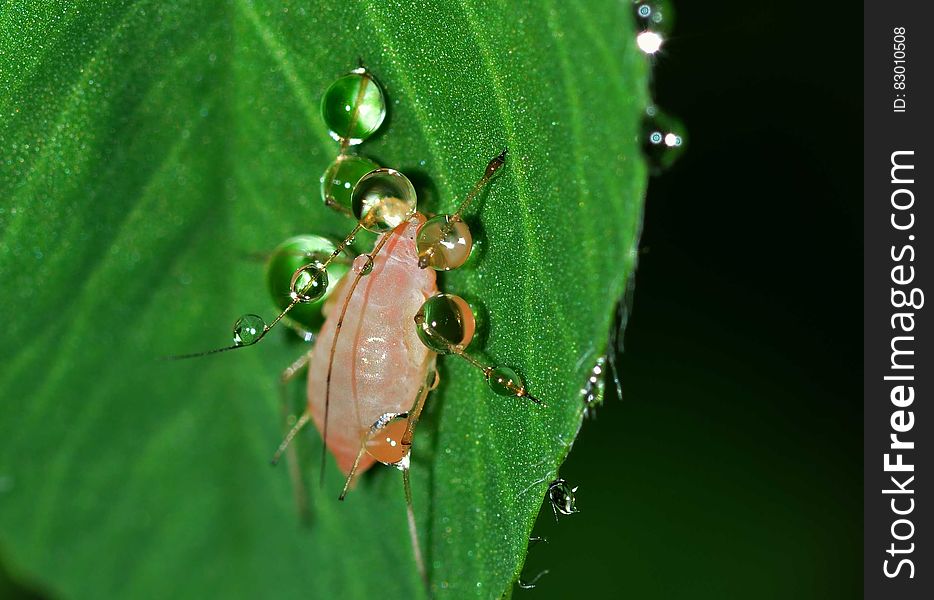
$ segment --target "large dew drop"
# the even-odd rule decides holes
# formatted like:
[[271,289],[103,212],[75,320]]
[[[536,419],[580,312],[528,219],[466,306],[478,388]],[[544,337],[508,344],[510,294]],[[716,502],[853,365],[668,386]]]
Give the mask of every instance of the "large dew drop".
[[[324,262],[334,252],[336,245],[334,241],[324,237],[313,235],[302,235],[287,239],[271,253],[266,266],[266,277],[267,287],[278,309],[284,310],[293,304],[292,289],[291,285],[293,276],[298,269],[312,262]],[[322,311],[324,303],[337,284],[349,270],[349,266],[345,260],[333,260],[327,265],[328,289],[317,301],[295,304],[284,318],[293,328],[306,332],[317,332],[325,320]]]
[[445,354],[452,352],[452,348],[462,349],[467,347],[472,339],[475,329],[475,321],[473,313],[466,301],[460,297],[452,294],[436,294],[425,301],[416,315],[415,320],[419,338],[428,348],[438,353]]
[[359,156],[349,155],[340,155],[326,170],[321,179],[321,189],[322,199],[326,205],[332,205],[350,212],[353,188],[362,177],[371,171],[378,169],[379,165],[368,159]]
[[322,98],[321,107],[322,116],[333,138],[339,141],[345,140],[350,145],[359,144],[378,130],[386,115],[385,97],[381,88],[374,78],[363,69],[357,69],[334,82],[327,90]]
[[407,221],[415,214],[417,207],[417,199],[415,189],[407,177],[395,169],[381,168],[370,172],[358,181],[352,192],[352,210],[362,227],[374,233],[384,233]]
[[428,220],[419,228],[416,240],[417,249],[419,257],[419,266],[423,268],[430,267],[436,270],[445,271],[457,268],[464,264],[469,257],[472,247],[472,236],[468,226],[461,220],[445,214],[436,216]]

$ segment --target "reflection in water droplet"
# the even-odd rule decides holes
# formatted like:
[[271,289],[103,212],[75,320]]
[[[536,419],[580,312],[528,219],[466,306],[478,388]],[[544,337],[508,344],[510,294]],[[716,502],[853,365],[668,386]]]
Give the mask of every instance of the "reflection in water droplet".
[[254,314],[245,314],[236,321],[233,327],[233,340],[235,345],[240,346],[252,345],[257,342],[264,332],[266,324],[262,317]]
[[548,497],[551,503],[556,519],[558,514],[566,515],[570,515],[578,512],[575,494],[579,487],[572,487],[563,479],[559,478],[551,482],[548,489]]
[[421,225],[418,231],[416,244],[419,256],[419,264],[421,268],[430,267],[436,270],[446,271],[460,267],[469,257],[473,243],[471,233],[467,224],[458,218],[454,218],[450,215],[445,214],[433,217]]
[[351,208],[351,196],[354,185],[365,175],[371,171],[380,168],[375,162],[359,156],[349,155],[341,155],[330,165],[321,178],[321,186],[322,200],[327,204],[332,202],[350,212]]
[[486,377],[488,385],[496,394],[504,396],[520,396],[520,390],[525,390],[525,385],[522,379],[515,371],[508,367],[502,366],[497,366],[489,369],[486,373]]
[[419,338],[429,349],[442,354],[450,353],[452,347],[466,348],[473,338],[476,326],[473,312],[467,302],[460,297],[452,294],[435,294],[424,302],[415,317],[416,328]]
[[646,108],[642,128],[640,144],[652,175],[657,175],[672,166],[683,153],[686,146],[685,128],[678,120],[666,114],[655,106],[652,105]]

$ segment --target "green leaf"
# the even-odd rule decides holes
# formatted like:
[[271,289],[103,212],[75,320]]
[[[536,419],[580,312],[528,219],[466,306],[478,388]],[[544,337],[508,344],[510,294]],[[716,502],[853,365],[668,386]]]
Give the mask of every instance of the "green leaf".
[[65,597],[417,597],[423,595],[409,546],[400,473],[380,467],[368,473],[344,503],[335,501],[342,482],[332,463],[322,490],[317,484],[318,432],[306,431],[297,441],[311,502],[311,525],[299,525],[288,468],[270,468],[267,461],[282,435],[278,373],[304,350],[281,333],[248,350],[183,362],[159,362],[159,356],[226,345],[233,320],[245,311],[274,316],[259,263],[243,259],[298,233],[343,234],[352,224],[322,207],[317,180],[337,151],[318,113],[320,93],[361,58],[385,87],[391,112],[381,132],[361,147],[364,155],[419,177],[426,211],[452,210],[493,155],[508,145],[510,161],[470,213],[480,247],[474,265],[442,277],[442,288],[483,304],[488,332],[472,350],[520,372],[548,408],[493,395],[478,372],[452,357],[441,361],[442,387],[432,395],[414,449],[415,506],[436,596],[498,598],[520,574],[528,538],[547,486],[568,451],[581,421],[580,389],[594,360],[604,352],[614,306],[633,268],[646,177],[635,136],[647,97],[645,58],[636,50],[628,2],[608,1],[317,2],[208,1],[196,3],[13,0],[0,8],[0,301],[5,349],[0,369],[0,550],[11,572]]

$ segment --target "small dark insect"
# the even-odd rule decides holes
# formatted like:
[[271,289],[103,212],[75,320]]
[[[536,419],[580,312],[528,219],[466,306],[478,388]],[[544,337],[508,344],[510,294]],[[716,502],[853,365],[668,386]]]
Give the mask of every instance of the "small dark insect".
[[563,479],[558,478],[549,484],[548,493],[548,497],[551,503],[554,514],[557,522],[559,512],[561,515],[570,515],[579,512],[576,506],[576,501],[575,494],[578,489],[578,486],[571,488],[569,484]]

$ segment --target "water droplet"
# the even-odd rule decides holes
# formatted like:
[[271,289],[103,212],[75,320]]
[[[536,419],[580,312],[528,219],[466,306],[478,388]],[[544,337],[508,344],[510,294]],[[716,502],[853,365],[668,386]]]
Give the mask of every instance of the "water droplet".
[[559,478],[550,483],[547,494],[556,517],[559,513],[563,515],[570,515],[578,512],[575,495],[578,487],[571,487],[565,480]]
[[382,168],[370,172],[360,179],[355,186],[352,193],[352,209],[355,216],[364,228],[375,233],[387,232],[405,222],[415,214],[417,206],[417,199],[415,189],[407,177],[394,169]]
[[463,348],[469,345],[475,330],[475,321],[473,313],[466,301],[458,296],[451,294],[437,294],[425,300],[415,317],[417,332],[420,339],[429,349],[442,354],[450,353],[452,346]]
[[471,233],[467,224],[458,218],[454,218],[450,215],[438,215],[428,220],[419,228],[416,241],[419,258],[419,266],[423,268],[430,267],[436,270],[445,271],[460,267],[468,258],[473,245]]
[[403,439],[409,427],[407,415],[385,414],[374,424],[366,440],[365,447],[368,454],[378,461],[386,465],[397,466],[405,460],[409,453],[412,444],[405,444]]
[[487,382],[489,386],[496,394],[504,396],[520,396],[520,390],[524,390],[525,386],[524,382],[518,374],[510,368],[504,366],[490,367],[486,373]]
[[352,266],[354,273],[364,276],[368,275],[373,271],[374,260],[372,256],[368,254],[361,254],[354,259]]
[[[267,287],[277,307],[282,311],[293,303],[291,282],[297,270],[310,262],[326,260],[336,248],[334,241],[324,237],[312,235],[302,235],[287,239],[272,252],[266,264],[266,277]],[[293,307],[285,318],[291,324],[309,333],[319,330],[324,320],[322,310],[324,303],[337,284],[349,270],[349,265],[344,261],[335,260],[328,264],[327,271],[329,284],[327,292],[317,301],[300,304]]]
[[233,336],[234,344],[238,346],[244,346],[251,345],[257,342],[265,330],[266,323],[260,316],[253,314],[245,314],[238,319],[234,324],[233,329]]
[[328,279],[327,272],[323,267],[322,263],[315,261],[314,263],[306,264],[295,271],[290,282],[291,293],[291,297],[301,303],[306,303],[315,301],[323,297],[328,287]]
[[637,20],[643,30],[649,29],[663,33],[670,33],[673,28],[675,16],[671,3],[667,0],[633,0],[634,10]]
[[332,135],[336,140],[346,139],[350,145],[359,144],[375,132],[381,126],[386,114],[385,97],[379,84],[369,73],[362,69],[358,69],[333,82],[322,97],[321,108],[322,116]]
[[321,190],[322,200],[329,205],[329,200],[336,205],[351,210],[351,201],[352,189],[361,178],[369,172],[379,168],[378,164],[366,158],[350,155],[341,155],[328,167],[321,179]]
[[683,153],[686,147],[686,130],[678,120],[668,115],[652,104],[646,109],[643,121],[641,146],[651,174],[657,175],[671,167]]

